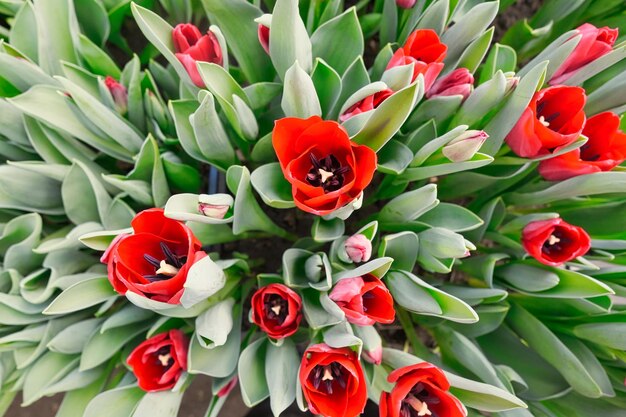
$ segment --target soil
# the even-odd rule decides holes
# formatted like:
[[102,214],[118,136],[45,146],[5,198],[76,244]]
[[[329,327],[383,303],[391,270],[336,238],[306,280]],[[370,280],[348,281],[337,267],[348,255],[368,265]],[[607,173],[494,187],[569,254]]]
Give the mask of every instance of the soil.
[[[179,417],[203,417],[211,395],[210,388],[210,381],[209,377],[199,376],[186,393],[179,413]],[[503,13],[498,15],[495,22],[496,29],[495,40],[500,39],[504,32],[516,22],[533,14],[543,4],[544,0],[519,0]],[[291,246],[290,242],[274,239],[261,239],[252,241],[226,245],[221,248],[226,257],[234,252],[256,254],[280,253]],[[43,399],[29,407],[23,409],[19,405],[22,399],[18,397],[6,414],[6,417],[53,417],[58,409],[62,399],[61,394],[48,398]],[[264,403],[250,411],[244,406],[238,389],[234,389],[222,410],[221,415],[231,417],[261,417],[270,416],[269,404]],[[272,210],[269,214],[279,225],[302,236],[307,234],[311,226],[310,216],[305,216],[294,210]],[[260,268],[268,272],[276,272],[280,267],[280,257],[266,257],[266,263]],[[376,416],[377,412],[376,405],[369,403],[365,415]],[[299,411],[290,409],[282,415],[288,417],[294,417],[302,415]],[[392,333],[396,331],[401,332],[400,328],[387,327],[389,339],[396,339]],[[346,0],[347,5],[354,4],[358,0]]]

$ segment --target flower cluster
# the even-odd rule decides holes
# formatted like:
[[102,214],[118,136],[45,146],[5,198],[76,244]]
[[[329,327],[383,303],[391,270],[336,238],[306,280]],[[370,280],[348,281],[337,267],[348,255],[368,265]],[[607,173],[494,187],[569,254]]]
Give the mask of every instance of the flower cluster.
[[626,241],[624,217],[626,142],[626,45],[613,25],[626,11],[626,6],[575,2],[562,17],[553,1],[511,28],[495,43],[492,22],[513,2],[432,0],[361,1],[223,0],[138,2],[58,0],[0,2],[0,100],[0,398],[5,405],[21,390],[24,406],[59,392],[68,392],[57,415],[176,415],[186,391],[206,382],[195,375],[210,376],[212,398],[204,416],[235,415],[226,399],[237,386],[246,407],[267,406],[275,417],[295,408],[326,417],[356,417],[376,408],[378,417],[464,417],[482,414],[560,417],[620,414],[626,401],[623,330]]

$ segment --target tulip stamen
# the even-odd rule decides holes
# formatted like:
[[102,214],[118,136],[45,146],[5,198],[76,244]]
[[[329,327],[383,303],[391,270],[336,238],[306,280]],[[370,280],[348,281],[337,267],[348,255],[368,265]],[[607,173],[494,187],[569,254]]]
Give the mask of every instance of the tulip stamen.
[[322,187],[323,191],[326,193],[332,192],[338,190],[344,185],[345,179],[344,175],[351,169],[347,166],[342,166],[337,158],[331,154],[319,160],[313,153],[309,154],[312,166],[306,176],[306,181],[310,184],[316,187]]
[[158,360],[162,363],[160,364],[164,367],[168,366],[169,362],[172,358],[170,353],[169,353],[165,355],[158,355]]
[[155,352],[156,359],[159,365],[160,365],[168,370],[174,363],[174,359],[171,353],[171,348],[168,346],[164,346]]
[[166,280],[176,276],[182,267],[186,263],[187,257],[185,256],[177,256],[172,251],[165,243],[161,242],[160,247],[165,258],[165,259],[160,260],[149,254],[144,254],[143,257],[149,264],[155,268],[155,273],[142,276],[151,282]]
[[548,240],[548,244],[552,246],[553,245],[560,242],[562,240],[554,235],[550,235],[549,239]]
[[543,115],[538,118],[540,119],[538,119],[541,124],[547,127],[551,126],[550,125],[549,121],[546,120]]
[[428,416],[432,415],[432,411],[429,410],[427,403],[422,401],[418,399],[414,396],[409,394],[404,401],[412,408],[416,411],[419,417]]
[[288,315],[289,311],[288,304],[287,300],[277,294],[267,294],[264,300],[264,304],[265,314],[268,319],[275,320],[278,325],[282,325],[286,319]]
[[315,367],[310,377],[310,381],[316,389],[323,388],[327,394],[332,394],[335,388],[334,383],[337,383],[342,389],[346,389],[346,381],[343,374],[343,366],[336,362],[332,362],[330,365],[319,365]]

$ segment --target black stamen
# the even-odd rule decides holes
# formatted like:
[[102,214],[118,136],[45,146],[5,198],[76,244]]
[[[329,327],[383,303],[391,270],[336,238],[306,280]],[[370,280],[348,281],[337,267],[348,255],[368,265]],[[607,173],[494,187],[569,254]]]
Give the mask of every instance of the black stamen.
[[557,118],[560,114],[561,113],[557,112],[547,117],[544,117],[545,122],[550,123]]
[[342,167],[338,159],[332,154],[326,156],[320,160],[312,153],[310,153],[310,157],[312,166],[305,178],[308,183],[316,187],[322,187],[325,193],[331,192],[340,189],[343,185],[345,180],[344,176],[351,168],[347,166]]
[[164,242],[160,242],[160,246],[162,251],[166,258],[166,262],[169,264],[178,268],[181,266],[177,256],[174,254]]
[[155,267],[155,268],[159,268],[160,267],[160,263],[159,260],[148,254],[144,254],[143,256],[145,260]]

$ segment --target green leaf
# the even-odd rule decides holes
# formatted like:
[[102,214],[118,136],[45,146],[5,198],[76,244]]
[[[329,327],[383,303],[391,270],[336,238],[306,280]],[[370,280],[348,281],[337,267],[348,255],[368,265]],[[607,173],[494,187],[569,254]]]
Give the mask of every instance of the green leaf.
[[64,291],[44,310],[43,314],[53,315],[64,314],[82,310],[92,306],[97,305],[117,295],[106,277],[98,277],[79,282],[73,285]]
[[146,332],[148,326],[139,326],[133,324],[109,330],[103,333],[97,332],[91,335],[84,348],[80,357],[80,364],[79,369],[82,371],[92,369],[104,363],[119,352],[122,348],[134,338]]
[[411,131],[419,127],[430,120],[434,120],[437,125],[445,124],[457,111],[463,101],[463,95],[452,95],[450,96],[439,96],[433,97],[421,103],[409,118],[405,127],[405,131]]
[[465,124],[469,126],[475,126],[484,117],[496,107],[504,98],[507,85],[507,81],[502,71],[498,70],[493,77],[480,85],[472,92],[462,105],[450,123],[452,126],[461,124]]
[[85,344],[94,332],[99,328],[103,320],[94,318],[75,323],[67,327],[54,336],[47,346],[50,351],[68,355],[71,354],[80,354],[84,348]]
[[33,36],[33,29],[37,27],[35,11],[33,4],[29,2],[23,2],[14,18],[9,35],[9,40],[10,44],[23,53],[31,60],[34,62],[38,62],[38,40],[36,36]]
[[345,315],[341,309],[329,297],[327,293],[311,288],[301,290],[303,305],[303,313],[306,320],[310,327],[316,330],[325,327],[335,325],[341,322],[345,319]]
[[314,240],[318,242],[328,242],[337,240],[345,233],[345,226],[344,221],[338,218],[327,220],[317,216],[314,220],[311,231],[311,235]]
[[498,11],[498,1],[479,3],[442,34],[441,41],[448,46],[448,48],[444,62],[446,66],[456,63],[460,58],[463,52],[472,41],[482,35],[489,26],[495,17]]
[[434,184],[429,184],[421,188],[404,193],[388,202],[381,210],[378,219],[381,222],[404,222],[417,219],[423,214],[440,203],[437,199],[437,186]]
[[98,223],[102,223],[107,216],[107,212],[112,203],[111,199],[100,179],[93,174],[89,169],[80,162],[76,161],[71,168],[64,180],[61,189],[62,196],[66,213],[68,217],[76,225],[92,221]]
[[626,173],[620,172],[601,172],[590,175],[586,175],[574,177],[549,186],[542,190],[524,193],[520,192],[512,193],[506,198],[507,202],[522,206],[539,205],[561,200],[582,196],[587,196],[599,194],[618,193],[622,193],[626,192]]
[[110,24],[107,11],[102,3],[98,0],[85,0],[85,1],[74,3],[76,15],[83,31],[95,44],[104,45],[110,34]]
[[258,7],[244,0],[233,0],[226,3],[221,0],[201,0],[210,22],[218,26],[223,33],[229,48],[247,79],[252,83],[262,81],[271,81],[274,71],[267,55],[259,43],[257,34],[258,26],[254,20],[264,13]]
[[379,249],[379,256],[387,256],[394,259],[392,266],[393,269],[412,271],[417,260],[419,245],[418,236],[414,233],[409,231],[384,236],[381,241]]
[[[344,73],[355,59],[363,55],[364,47],[364,42],[363,35],[356,12],[356,8],[352,7],[340,15],[326,22],[317,28],[311,37],[312,50],[313,56],[321,58],[340,74]],[[337,42],[338,38],[343,41]]]
[[105,76],[109,75],[117,79],[119,79],[121,72],[119,68],[115,62],[106,52],[101,49],[88,38],[81,34],[79,37],[78,48],[82,57],[86,62],[89,68],[93,73]]
[[225,378],[232,374],[236,369],[239,358],[240,351],[241,337],[242,312],[240,306],[235,306],[231,313],[233,318],[233,327],[227,337],[226,342],[222,345],[209,348],[205,341],[201,342],[200,340],[202,336],[196,333],[191,340],[188,357],[189,363],[189,372],[192,374],[201,374],[208,375],[215,378]]
[[61,62],[78,63],[73,41],[77,36],[77,28],[73,11],[73,3],[68,0],[52,0],[48,1],[34,3],[35,17],[37,22],[38,50],[39,64],[47,73],[59,75],[62,74]]
[[624,331],[625,326],[624,323],[614,322],[609,322],[605,323],[589,323],[577,325],[573,329],[574,334],[578,337],[594,343],[602,345],[615,349],[624,350],[626,345],[626,337]]
[[414,105],[423,96],[423,78],[418,77],[417,82],[397,92],[387,99],[377,108],[373,112],[363,127],[359,132],[352,136],[352,140],[357,143],[366,145],[376,151],[380,150],[398,131],[409,115]]
[[270,104],[273,99],[282,91],[282,84],[273,82],[260,82],[244,87],[244,91],[250,104],[251,110],[258,110],[263,108]]
[[396,175],[402,174],[412,161],[414,156],[412,150],[401,142],[392,138],[378,153],[378,165],[377,169],[381,172]]
[[75,356],[65,355],[52,352],[48,352],[40,358],[30,367],[25,375],[23,382],[23,406],[28,406],[42,397],[47,386],[56,382],[62,378],[76,365],[77,359]]
[[317,95],[323,115],[328,116],[332,109],[336,106],[342,87],[341,78],[337,71],[320,58],[317,58],[311,76]]
[[86,409],[83,417],[109,417],[113,415],[121,417],[131,417],[138,403],[146,394],[145,392],[135,385],[130,385],[106,391],[101,393],[91,400]]
[[314,116],[321,116],[322,112],[319,99],[313,82],[311,78],[300,66],[298,61],[295,61],[293,65],[285,72],[284,77],[283,98],[282,96],[281,107],[287,117],[295,117],[305,119]]
[[237,235],[249,231],[265,231],[279,235],[286,233],[273,222],[259,205],[253,195],[250,184],[250,174],[247,168],[240,166],[231,166],[228,170],[226,176],[226,181],[229,188],[235,196],[234,213],[233,233]]
[[462,54],[456,66],[459,68],[467,68],[470,72],[474,73],[482,62],[491,45],[495,29],[491,27],[469,45]]
[[445,203],[441,203],[431,210],[419,217],[419,221],[434,227],[444,227],[455,232],[463,232],[475,229],[483,224],[483,220],[466,208],[453,204]]
[[557,369],[572,387],[578,392],[590,398],[597,398],[602,396],[602,391],[577,357],[569,350],[565,344],[540,321],[525,310],[517,305],[513,305],[507,318],[507,322],[515,332],[519,334],[527,343],[534,350]]
[[404,308],[417,314],[429,316],[436,316],[460,323],[474,323],[478,321],[478,316],[472,308],[461,300],[434,287],[407,271],[394,271],[389,272],[385,278],[385,280],[396,302]]
[[266,378],[265,370],[266,366],[264,360],[268,344],[266,338],[261,338],[247,346],[243,351],[239,359],[238,371],[239,379],[243,400],[247,407],[251,407],[259,403],[268,397],[270,393]]
[[292,404],[296,396],[296,387],[298,379],[298,372],[300,360],[300,356],[295,345],[291,339],[285,339],[281,346],[277,346],[273,344],[268,344],[265,359],[265,376],[270,396],[270,406],[274,416],[278,416]]
[[[443,32],[450,13],[450,0],[439,0],[431,3],[422,16],[414,29],[431,29],[436,31],[440,36]],[[406,33],[403,33],[403,36],[399,37],[405,42],[411,32],[410,29],[405,28]]]
[[361,88],[370,83],[370,79],[362,57],[360,56],[355,59],[342,76],[341,83],[341,92],[332,112],[331,111],[328,118],[335,119],[338,117],[339,111],[349,97]]
[[195,139],[195,143],[204,160],[225,170],[236,161],[235,152],[216,110],[213,94],[207,93],[202,100],[200,105],[195,112],[189,115],[189,122],[192,126]]
[[132,417],[177,417],[184,391],[180,390],[177,391],[149,392],[140,400],[132,414]]
[[479,84],[482,84],[493,78],[493,77],[499,70],[503,73],[515,71],[517,60],[517,56],[514,49],[507,45],[502,45],[498,43],[495,43],[490,52],[480,73]]
[[272,27],[269,44],[270,48],[270,56],[280,78],[284,80],[286,71],[297,61],[308,74],[312,67],[312,45],[305,26],[300,17],[299,13],[297,0],[277,0],[272,15]]
[[506,136],[514,126],[521,115],[530,102],[535,92],[544,78],[548,63],[544,61],[538,64],[529,71],[521,80],[504,105],[492,120],[485,126],[484,130],[489,135],[489,139],[485,143],[481,149],[486,154],[493,155],[499,150]]

